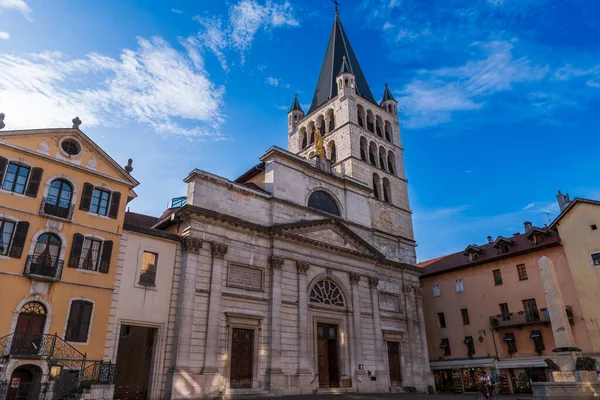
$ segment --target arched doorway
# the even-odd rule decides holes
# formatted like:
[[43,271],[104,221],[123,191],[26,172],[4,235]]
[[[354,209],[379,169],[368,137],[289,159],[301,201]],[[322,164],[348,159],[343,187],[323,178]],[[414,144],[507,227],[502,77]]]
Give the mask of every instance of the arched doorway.
[[42,303],[35,302],[29,302],[22,306],[17,321],[15,329],[11,353],[15,355],[37,355],[40,351],[42,346],[44,329],[46,320],[46,309]]
[[6,400],[24,400],[37,398],[40,390],[40,381],[42,373],[41,369],[39,367],[32,365],[25,365],[14,370],[11,376],[10,383]]

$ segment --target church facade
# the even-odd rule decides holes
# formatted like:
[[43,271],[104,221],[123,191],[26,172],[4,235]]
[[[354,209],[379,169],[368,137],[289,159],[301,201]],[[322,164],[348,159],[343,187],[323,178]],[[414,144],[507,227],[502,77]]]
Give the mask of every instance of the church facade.
[[172,286],[171,325],[165,338],[164,397],[175,399],[232,396],[236,394],[293,394],[338,391],[382,392],[409,387],[424,392],[431,383],[422,302],[404,168],[396,102],[386,85],[382,102],[376,103],[337,14],[310,111],[305,114],[296,97],[288,115],[288,150],[272,147],[260,158],[260,163],[233,181],[196,169],[185,178],[188,188],[184,206],[170,208],[152,228],[181,236],[181,260],[175,265]]

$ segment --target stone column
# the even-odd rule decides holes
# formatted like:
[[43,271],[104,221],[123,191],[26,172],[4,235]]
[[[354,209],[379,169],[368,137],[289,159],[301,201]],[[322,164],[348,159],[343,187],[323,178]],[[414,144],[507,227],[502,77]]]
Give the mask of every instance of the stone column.
[[358,364],[364,364],[363,356],[362,337],[362,331],[361,316],[360,301],[359,284],[361,277],[359,273],[351,273],[350,275],[353,316],[354,351],[352,352],[353,356],[353,361],[354,375],[366,374],[366,371],[358,371]]
[[182,250],[183,254],[181,266],[181,272],[178,297],[178,305],[176,321],[176,333],[177,341],[175,369],[185,369],[190,367],[190,357],[191,349],[192,331],[194,316],[196,289],[196,280],[198,268],[198,257],[202,249],[202,240],[192,237],[185,237],[182,242]]
[[298,276],[298,347],[299,351],[298,370],[298,374],[312,374],[312,369],[309,354],[309,326],[308,313],[307,272],[309,268],[309,263],[304,261],[297,261],[296,265]]
[[225,262],[224,257],[228,250],[228,246],[223,244],[212,243],[211,247],[212,259],[212,266],[211,281],[208,310],[207,326],[204,367],[201,374],[218,373],[218,359],[220,316],[220,306],[222,291],[222,283],[223,271],[225,268]]
[[284,258],[279,256],[270,256],[269,261],[271,269],[271,291],[269,335],[270,336],[269,357],[270,363],[267,373],[272,375],[275,374],[282,374],[281,353],[281,296],[282,274],[282,269],[284,262]]
[[379,296],[378,287],[379,279],[376,277],[369,277],[369,282],[371,290],[374,332],[374,349],[376,357],[376,375],[387,375],[387,369],[384,363],[384,358],[382,349],[383,345],[383,335],[381,327],[379,303]]
[[407,386],[415,386],[416,382],[415,375],[415,348],[411,345],[415,342],[416,336],[414,324],[414,311],[413,290],[411,286],[406,285],[404,288],[404,298],[406,306],[406,315],[409,349],[409,359],[407,371],[403,372],[403,379]]
[[552,330],[556,347],[562,350],[557,352],[557,363],[561,371],[575,371],[576,358],[580,355],[580,351],[575,350],[575,343],[570,324],[567,316],[564,302],[552,261],[548,257],[544,256],[538,260],[538,264],[541,278],[544,289],[547,306],[549,312]]
[[414,288],[415,301],[419,323],[419,331],[421,342],[423,369],[422,367],[424,381],[428,385],[434,385],[433,377],[430,370],[429,363],[429,358],[427,342],[425,322],[423,307],[423,289],[419,287]]

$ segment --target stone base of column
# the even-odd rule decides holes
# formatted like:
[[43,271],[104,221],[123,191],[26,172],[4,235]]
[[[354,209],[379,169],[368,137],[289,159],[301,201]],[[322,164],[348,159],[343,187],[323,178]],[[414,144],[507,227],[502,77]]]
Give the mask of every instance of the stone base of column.
[[219,369],[216,367],[211,366],[207,366],[202,369],[200,373],[202,375],[213,374],[217,374],[219,373]]

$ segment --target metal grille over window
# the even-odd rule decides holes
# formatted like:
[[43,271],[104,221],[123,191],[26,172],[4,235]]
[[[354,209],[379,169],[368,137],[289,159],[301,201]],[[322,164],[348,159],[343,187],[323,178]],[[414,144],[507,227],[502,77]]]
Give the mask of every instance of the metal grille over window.
[[344,302],[343,297],[341,291],[337,285],[333,282],[329,280],[324,280],[315,284],[312,289],[310,296],[310,302],[322,304],[327,305],[340,306],[344,306]]

